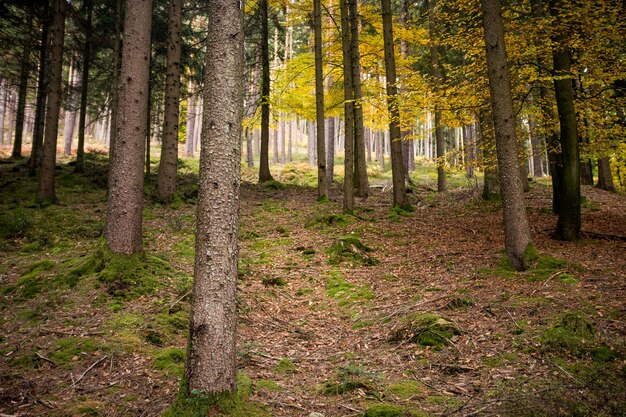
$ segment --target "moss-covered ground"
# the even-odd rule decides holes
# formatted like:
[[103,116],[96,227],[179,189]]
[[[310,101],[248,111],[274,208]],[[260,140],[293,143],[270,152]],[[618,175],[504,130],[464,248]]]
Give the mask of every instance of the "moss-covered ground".
[[[183,416],[370,417],[462,415],[547,416],[619,416],[626,407],[625,291],[626,247],[616,236],[626,236],[626,196],[584,187],[583,238],[577,243],[556,242],[549,237],[557,220],[551,213],[549,181],[534,181],[527,202],[532,234],[539,257],[527,272],[514,272],[503,258],[501,201],[480,201],[479,179],[467,179],[460,170],[449,173],[450,193],[437,195],[435,166],[421,163],[412,174],[411,212],[391,210],[390,173],[370,164],[372,196],[357,200],[354,215],[342,215],[340,186],[334,183],[328,201],[316,201],[316,173],[303,161],[271,167],[276,182],[256,185],[256,168],[242,168],[240,251],[238,286],[238,391],[230,396],[211,397],[199,392],[188,398],[178,396],[185,362],[193,270],[198,163],[192,159],[181,159],[178,195],[169,206],[154,200],[154,177],[147,183],[144,213],[144,253],[130,258],[109,254],[101,239],[106,209],[106,153],[88,152],[85,174],[75,175],[65,159],[61,159],[57,170],[58,205],[42,205],[35,200],[36,178],[29,178],[22,162],[1,161],[0,168],[0,414],[50,416]],[[335,179],[341,181],[341,167],[338,163]]]

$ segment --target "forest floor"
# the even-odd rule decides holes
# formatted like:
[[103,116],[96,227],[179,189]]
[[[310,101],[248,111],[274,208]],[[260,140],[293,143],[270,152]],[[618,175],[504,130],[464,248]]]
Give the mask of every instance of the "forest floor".
[[[390,211],[391,192],[384,172],[373,174],[371,197],[357,200],[357,216],[341,215],[341,189],[333,188],[330,203],[316,202],[316,189],[305,186],[316,175],[303,164],[291,164],[276,177],[287,187],[263,187],[244,181],[241,193],[238,362],[241,380],[251,384],[250,399],[274,416],[363,416],[428,416],[626,416],[626,196],[584,187],[583,234],[579,243],[554,241],[550,236],[555,226],[548,181],[533,182],[526,198],[533,239],[541,256],[539,263],[528,272],[515,273],[504,263],[501,203],[482,201],[471,181],[451,181],[451,192],[438,196],[431,166],[419,167],[411,199],[415,212]],[[165,207],[146,197],[144,215],[145,256],[126,271],[89,270],[86,265],[99,246],[106,207],[106,158],[89,152],[86,174],[75,175],[70,165],[59,165],[57,176],[58,205],[41,206],[35,202],[36,180],[29,177],[22,163],[0,163],[0,415],[19,416],[157,416],[174,401],[183,374],[193,259],[197,161],[185,160],[180,175],[179,199]],[[244,169],[243,178],[253,180],[253,171]]]

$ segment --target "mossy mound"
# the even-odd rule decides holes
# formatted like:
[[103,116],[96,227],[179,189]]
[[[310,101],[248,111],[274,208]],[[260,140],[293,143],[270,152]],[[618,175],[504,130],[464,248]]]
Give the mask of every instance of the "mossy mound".
[[156,354],[153,364],[154,368],[161,370],[166,374],[182,377],[184,373],[184,370],[186,354],[185,350],[178,348],[171,347],[163,349]]
[[326,289],[327,295],[338,300],[340,306],[346,306],[356,302],[361,302],[375,298],[374,295],[370,288],[366,286],[358,286],[348,281],[337,271],[330,271],[330,276],[326,283]]
[[72,336],[60,339],[53,344],[52,349],[48,356],[58,364],[66,364],[71,362],[77,358],[83,353],[93,353],[102,350],[106,350],[106,347],[101,346],[92,339]]
[[421,314],[423,313],[415,313],[405,317],[401,326],[391,334],[390,341],[395,342],[404,342],[408,341],[423,346],[427,346],[439,349],[448,344],[454,336],[461,334],[461,331],[453,323],[437,314],[431,313]]
[[173,404],[162,415],[162,417],[205,417],[209,416],[216,417],[271,417],[271,415],[263,406],[249,401],[248,399],[251,393],[252,381],[245,375],[239,374],[237,378],[237,390],[232,393],[227,393],[209,394],[202,392],[193,392],[188,396],[185,382],[183,380],[178,396]]
[[144,252],[131,255],[115,254],[108,249],[102,240],[94,253],[87,257],[72,261],[74,267],[69,270],[68,277],[78,280],[82,276],[94,275],[102,282],[108,285],[107,291],[111,296],[126,298],[133,298],[145,294],[151,293],[164,284],[165,279],[187,279],[186,275],[177,271],[166,261],[153,255]]
[[354,217],[346,214],[329,214],[315,217],[307,222],[304,227],[323,226],[323,227],[330,226],[345,226],[351,223]]
[[411,217],[413,216],[411,212],[413,210],[406,210],[398,206],[394,206],[390,211],[390,213],[388,217],[391,221],[398,222],[402,221],[402,217]]
[[364,412],[363,417],[427,417],[428,415],[421,411],[397,405],[391,404],[384,403],[380,404],[377,404],[370,407]]
[[368,392],[374,392],[376,375],[358,366],[352,364],[347,366],[339,368],[336,372],[335,379],[325,382],[322,387],[322,393],[326,395],[341,395],[359,389]]
[[356,236],[352,235],[348,235],[335,240],[327,252],[329,256],[329,263],[333,265],[337,265],[343,262],[350,262],[368,266],[377,265],[380,263],[377,259],[368,255],[368,253],[373,252],[373,249],[366,245]]
[[388,385],[385,390],[385,395],[391,395],[397,397],[401,399],[409,399],[419,394],[423,391],[423,385],[416,381],[408,380]]
[[290,360],[286,358],[282,358],[277,364],[274,368],[274,371],[278,373],[291,373],[295,372],[297,368],[295,364]]
[[310,165],[303,163],[290,163],[283,166],[283,168],[279,175],[280,181],[287,184],[306,187],[317,187],[317,172]]
[[55,266],[55,262],[48,260],[44,260],[33,263],[20,277],[17,281],[15,287],[7,287],[4,291],[6,294],[15,293],[25,299],[33,298],[45,289],[53,284],[52,280],[45,279],[41,277],[42,274],[53,269]]
[[261,188],[264,190],[269,190],[267,191],[276,190],[282,190],[286,189],[286,185],[278,181],[274,180],[269,180],[260,184]]
[[538,255],[532,251],[528,256],[534,259],[534,263],[527,271],[517,272],[506,257],[502,257],[498,264],[495,268],[483,268],[478,271],[485,275],[497,276],[507,278],[524,277],[529,281],[533,282],[540,281],[545,281],[549,279],[554,278],[567,283],[576,283],[574,274],[583,270],[581,266],[565,260],[549,256]]
[[541,346],[544,351],[560,352],[566,350],[575,355],[582,355],[592,348],[592,345],[596,340],[594,328],[582,313],[574,312],[568,312],[558,317],[552,326],[544,331],[540,337]]

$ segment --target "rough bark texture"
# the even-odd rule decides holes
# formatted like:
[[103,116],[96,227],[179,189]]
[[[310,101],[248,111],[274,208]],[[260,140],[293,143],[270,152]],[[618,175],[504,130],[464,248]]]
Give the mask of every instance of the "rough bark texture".
[[13,159],[22,159],[22,149],[24,125],[24,121],[28,83],[28,79],[30,72],[30,53],[32,45],[32,39],[31,34],[33,30],[32,25],[34,14],[34,6],[31,4],[29,13],[26,39],[23,48],[22,62],[20,71],[18,101],[17,105],[16,120],[14,143],[12,154]]
[[104,234],[108,248],[115,253],[132,254],[142,250],[142,240],[143,178],[145,147],[148,125],[149,75],[151,38],[152,0],[127,0],[125,12],[124,31],[124,42],[122,52],[122,64],[120,80],[117,138],[113,145],[113,158],[110,163],[109,196]]
[[314,0],[314,41],[315,71],[316,101],[316,116],[317,124],[316,128],[317,150],[318,172],[318,199],[328,198],[328,181],[326,169],[325,125],[324,92],[323,68],[322,53],[322,41],[321,0]]
[[273,179],[269,167],[269,133],[270,111],[269,103],[270,87],[269,45],[268,12],[268,7],[267,0],[259,0],[259,8],[261,27],[261,142],[259,172],[259,182],[262,183]]
[[180,86],[181,37],[182,10],[183,0],[170,0],[170,6],[168,22],[168,33],[167,70],[165,92],[165,111],[163,132],[160,161],[157,179],[156,195],[159,200],[165,202],[171,202],[176,191],[178,146],[179,112]]
[[360,58],[359,45],[359,22],[357,0],[348,0],[349,8],[348,15],[349,19],[350,61],[352,73],[352,91],[354,103],[353,108],[354,115],[353,119],[354,125],[353,129],[354,139],[354,183],[356,194],[360,197],[367,197],[369,193],[369,183],[367,173],[366,154],[365,149],[362,98]]
[[109,139],[109,160],[112,161],[114,156],[113,153],[117,139],[118,129],[119,90],[120,86],[120,79],[119,68],[121,51],[122,45],[121,46],[122,4],[122,0],[116,0],[115,7],[115,34],[113,56],[113,61],[111,95],[111,121]]
[[91,59],[91,40],[93,0],[85,0],[83,4],[86,16],[85,39],[83,54],[83,62],[81,86],[80,107],[78,134],[77,154],[75,172],[79,173],[84,171],[84,159],[85,137],[85,133],[87,113],[87,100],[89,84],[89,78]]
[[406,194],[405,181],[405,167],[403,163],[403,153],[400,126],[400,116],[398,104],[398,94],[396,82],[396,71],[394,51],[394,46],[391,5],[390,0],[381,0],[383,28],[386,81],[387,100],[389,115],[389,123],[392,173],[393,193],[393,206],[408,210],[411,208]]
[[49,26],[48,3],[44,2],[42,9],[42,29],[40,41],[38,81],[37,90],[35,118],[34,123],[31,153],[28,163],[29,171],[29,175],[34,176],[40,165],[42,153],[45,117],[47,93],[48,84],[49,52],[48,44]]
[[[434,123],[436,147],[437,165],[437,172],[438,192],[447,192],[447,183],[445,167],[445,140],[443,128],[441,124],[442,114],[437,103],[434,110]],[[439,86],[442,77],[440,64],[438,47],[435,41],[437,37],[436,29],[435,6],[435,0],[428,0],[429,29],[430,37],[431,66],[435,93],[439,92]]]
[[344,136],[345,140],[344,151],[344,191],[343,208],[345,212],[352,213],[354,209],[354,186],[353,181],[354,159],[354,111],[352,74],[350,34],[349,25],[349,0],[340,0],[341,26],[342,47],[343,59],[344,87]]
[[7,92],[6,79],[0,76],[0,144],[4,145],[4,125],[5,113],[7,101]]
[[334,167],[335,145],[335,135],[336,131],[335,126],[335,118],[330,116],[327,120],[327,154],[326,158],[327,164],[327,175],[329,187],[333,183],[334,179]]
[[186,370],[188,395],[195,390],[213,393],[232,391],[235,387],[236,359],[236,294],[238,243],[238,222],[241,150],[241,135],[243,99],[243,15],[238,2],[230,0],[215,0],[209,3],[208,40],[206,63],[205,100],[211,103],[204,115],[201,152],[198,212],[196,240],[196,258],[188,356]]
[[504,31],[501,15],[500,0],[481,0],[484,26],[488,74],[495,132],[498,161],[498,168],[503,204],[505,236],[505,248],[509,261],[518,270],[525,270],[530,266],[528,256],[532,244],[518,167],[518,158],[516,150],[516,120],[514,115],[504,36]]
[[[560,124],[560,136],[562,168],[559,177],[559,192],[560,196],[559,213],[555,235],[555,239],[570,241],[577,240],[580,234],[581,224],[581,206],[580,161],[576,114],[574,104],[574,97],[572,83],[570,76],[571,58],[569,49],[565,42],[565,35],[557,35],[554,40],[555,44],[553,52],[554,70],[556,77],[554,81],[556,100]],[[559,1],[550,1],[550,13],[558,19],[560,6]]]
[[185,142],[186,156],[189,157],[193,157],[194,153],[194,141],[195,127],[197,116],[197,102],[195,89],[195,85],[191,77],[188,81],[187,86],[188,95],[187,102],[186,129],[186,144]]
[[43,150],[43,158],[38,183],[38,199],[48,201],[56,201],[54,182],[59,115],[61,98],[61,86],[63,55],[63,45],[65,26],[65,14],[66,4],[65,0],[54,0],[51,4],[52,21],[50,31],[51,38],[50,47],[50,66],[45,125],[45,140]]

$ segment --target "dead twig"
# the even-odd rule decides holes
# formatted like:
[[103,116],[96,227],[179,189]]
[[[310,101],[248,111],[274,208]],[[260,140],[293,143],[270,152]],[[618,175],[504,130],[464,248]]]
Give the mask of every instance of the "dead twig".
[[[71,390],[71,388],[75,388],[78,383],[97,365],[108,357],[108,355],[106,355],[99,359],[90,366],[83,372],[79,378],[74,381],[70,387]],[[73,375],[72,378],[73,380]]]
[[38,352],[35,352],[36,356],[37,356],[41,359],[52,364],[52,365],[57,366],[57,363],[51,359],[42,355]]
[[179,303],[188,296],[191,295],[192,291],[189,291],[180,297],[169,306],[168,311],[170,311]]
[[[562,271],[558,271],[550,276],[543,284],[541,288],[542,288],[546,287],[549,282],[554,278],[560,275],[565,273],[567,271],[560,270]],[[531,298],[537,292],[539,288],[536,288],[531,294]]]

